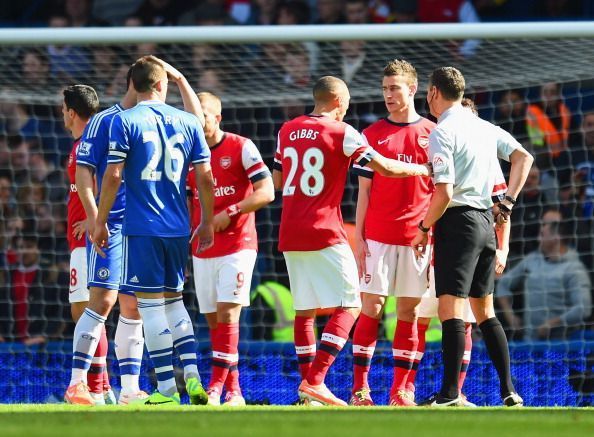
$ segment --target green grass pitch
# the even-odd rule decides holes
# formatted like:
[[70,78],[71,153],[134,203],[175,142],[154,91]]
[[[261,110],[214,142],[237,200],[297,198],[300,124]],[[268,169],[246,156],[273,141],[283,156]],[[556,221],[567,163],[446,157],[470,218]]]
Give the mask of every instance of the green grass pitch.
[[392,436],[480,437],[493,436],[535,437],[550,436],[594,436],[594,408],[545,408],[505,409],[501,408],[451,409],[432,410],[423,408],[397,409],[385,407],[365,408],[326,408],[251,406],[238,409],[188,406],[166,407],[77,407],[65,405],[0,405],[0,437],[16,436],[111,437],[160,436],[165,437],[264,436],[298,436],[305,437]]

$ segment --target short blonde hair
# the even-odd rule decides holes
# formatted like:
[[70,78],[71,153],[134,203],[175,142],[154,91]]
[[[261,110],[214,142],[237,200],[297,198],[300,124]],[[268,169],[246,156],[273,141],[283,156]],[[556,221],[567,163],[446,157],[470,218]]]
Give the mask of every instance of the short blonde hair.
[[220,97],[219,97],[213,93],[209,92],[201,92],[197,94],[199,99],[202,106],[208,106],[211,111],[216,115],[221,115],[222,109],[222,103]]
[[403,76],[408,78],[408,84],[413,85],[418,83],[418,78],[416,70],[412,64],[405,60],[393,59],[387,63],[384,69],[383,73],[384,77],[389,76]]

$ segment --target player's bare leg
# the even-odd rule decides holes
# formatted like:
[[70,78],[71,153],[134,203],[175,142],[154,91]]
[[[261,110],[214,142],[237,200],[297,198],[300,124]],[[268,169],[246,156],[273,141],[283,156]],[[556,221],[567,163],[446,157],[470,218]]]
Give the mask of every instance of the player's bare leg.
[[509,347],[505,333],[499,321],[495,315],[493,300],[493,294],[480,298],[470,298],[471,307],[483,336],[484,341],[489,355],[497,371],[500,381],[500,392],[504,405],[509,406],[519,406],[523,405],[523,400],[516,392],[511,377]]
[[368,375],[377,340],[379,323],[382,317],[386,298],[385,296],[369,293],[361,292],[362,307],[361,314],[357,322],[353,336],[353,373],[354,377],[352,391],[352,396],[348,404],[355,406],[370,406],[374,405],[370,392],[371,392],[368,381]]
[[122,387],[119,398],[118,403],[122,405],[126,405],[136,400],[148,398],[148,394],[140,389],[139,384],[139,377],[144,348],[143,323],[137,305],[137,301],[136,296],[119,292],[118,298],[120,313],[115,335],[115,351],[118,362]]
[[305,380],[303,380],[299,388],[299,395],[302,400],[308,399],[326,405],[345,406],[348,404],[337,397],[324,385],[324,380],[327,372],[338,354],[348,340],[350,331],[361,311],[359,307],[351,308],[340,307],[337,308],[325,327],[321,340],[320,347],[316,354],[313,362]]
[[[87,381],[87,374],[81,369],[75,369],[73,364],[71,381],[64,396],[64,400],[68,403],[82,405],[95,405],[95,400],[91,397]],[[88,304],[88,301],[82,301],[80,302],[71,302],[71,313],[73,321],[77,324]]]
[[415,406],[414,397],[414,393],[408,392],[406,387],[409,376],[414,379],[421,355],[417,357],[418,338],[417,325],[417,312],[421,299],[413,297],[399,297],[397,301],[397,322],[392,349],[394,370],[393,375],[393,383],[390,392],[390,406]]

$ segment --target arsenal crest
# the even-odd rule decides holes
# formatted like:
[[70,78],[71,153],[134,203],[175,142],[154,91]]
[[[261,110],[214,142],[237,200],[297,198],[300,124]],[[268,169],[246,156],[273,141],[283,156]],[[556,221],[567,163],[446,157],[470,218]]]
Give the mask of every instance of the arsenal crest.
[[418,145],[422,148],[427,148],[429,143],[429,137],[425,135],[422,135],[417,138]]
[[231,157],[229,156],[225,156],[220,158],[220,164],[223,169],[228,169],[231,165]]

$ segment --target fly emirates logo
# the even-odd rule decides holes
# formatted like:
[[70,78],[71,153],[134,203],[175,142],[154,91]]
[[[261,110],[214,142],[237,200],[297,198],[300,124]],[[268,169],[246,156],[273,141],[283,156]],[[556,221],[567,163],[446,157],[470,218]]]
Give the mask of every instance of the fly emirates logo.
[[215,185],[214,192],[215,197],[221,197],[234,195],[236,192],[235,186],[234,185],[226,186],[218,186],[218,182],[216,178],[214,180]]

